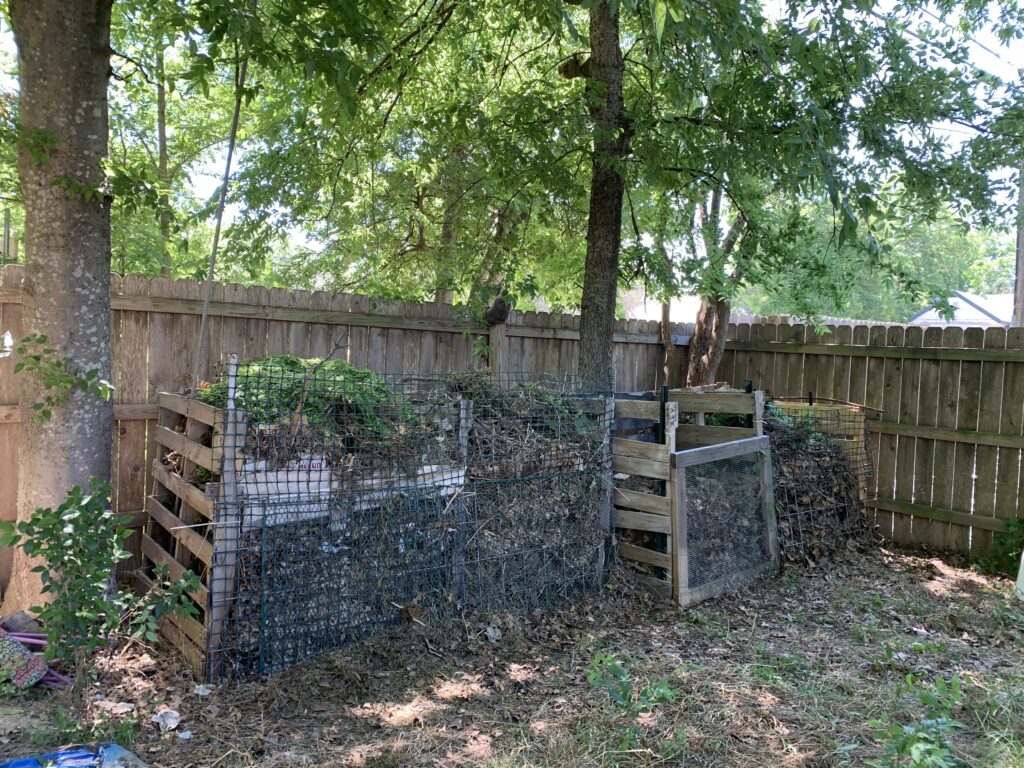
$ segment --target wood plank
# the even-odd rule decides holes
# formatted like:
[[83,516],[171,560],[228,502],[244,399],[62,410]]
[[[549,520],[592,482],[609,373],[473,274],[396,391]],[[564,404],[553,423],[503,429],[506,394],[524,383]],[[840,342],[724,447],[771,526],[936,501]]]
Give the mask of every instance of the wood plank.
[[976,516],[968,512],[938,508],[915,504],[892,499],[884,500],[879,499],[872,504],[891,513],[907,515],[954,524],[959,528],[965,529],[969,527],[989,531],[995,531],[1002,530],[1005,521],[994,518]]
[[680,412],[701,413],[721,413],[747,415],[755,413],[756,408],[753,394],[742,392],[719,392],[703,393],[681,392],[677,390],[670,390],[668,394],[668,401],[678,404]]
[[[978,444],[975,453],[975,485],[972,512],[977,517],[995,517],[997,498],[1000,491],[996,486],[998,448]],[[978,431],[997,432],[1000,426],[1000,415],[1003,404],[1003,385],[1006,362],[983,362],[979,395]],[[984,330],[983,345],[986,349],[1003,350],[1006,346],[1006,329],[994,327]],[[981,554],[991,546],[991,533],[986,529],[971,532],[970,551],[975,554]]]
[[[918,441],[916,437],[906,436],[897,436],[894,499],[913,503],[914,485],[914,471]],[[921,360],[909,359],[902,362],[902,372],[899,399],[899,422],[903,424],[916,425],[918,420],[920,386]],[[894,516],[893,521],[893,540],[904,545],[911,545],[916,541],[913,529],[914,519],[904,516]],[[923,329],[919,327],[907,327],[904,333],[903,343],[905,347],[920,347],[923,343]]]
[[666,445],[619,438],[612,438],[613,455],[646,459],[661,462],[668,462],[670,453]]
[[[0,521],[13,522],[17,517],[17,508],[20,428],[3,417],[5,413],[0,409],[0,491]],[[16,403],[19,395],[20,384],[12,371],[18,359],[14,354],[0,360],[0,402]],[[6,302],[0,295],[0,333],[10,331],[14,339],[21,339],[24,335],[22,320],[23,310],[21,304]],[[20,265],[8,265],[0,269],[0,288],[11,288],[20,291],[23,269]],[[11,547],[0,548],[0,595],[7,590],[15,550]],[[18,417],[17,406],[12,413],[5,414],[13,417]]]
[[214,501],[206,496],[203,491],[193,485],[177,474],[170,473],[158,460],[154,459],[151,469],[154,478],[176,496],[183,500],[192,508],[208,519],[212,520],[214,515]]
[[[1015,450],[1024,449],[1024,437],[1014,436],[968,429],[958,429],[894,423],[889,421],[869,421],[865,422],[869,431],[873,433],[914,437],[954,443],[963,443],[971,445],[999,447]],[[923,397],[921,402],[926,402]]]
[[653,400],[635,400],[615,399],[615,419],[626,418],[644,419],[656,421],[660,421],[660,404]]
[[[1021,470],[1022,451],[1015,447],[1001,447],[999,454],[999,466],[997,472],[997,487],[1004,490],[996,497],[996,517],[1005,520],[1024,515],[1024,504],[1021,499],[1024,494],[1024,475]],[[1024,437],[1024,364],[1006,364],[1004,375],[1003,400],[999,429],[1000,433],[1009,437]],[[1008,328],[1006,344],[1008,349],[1024,349],[1024,328]]]
[[666,515],[670,514],[670,503],[668,498],[638,491],[628,490],[615,487],[613,491],[614,504],[618,507],[626,507],[655,514]]
[[618,553],[621,558],[627,559],[667,569],[671,569],[671,558],[668,554],[658,552],[642,547],[623,542],[618,543]]
[[220,451],[191,441],[184,436],[164,426],[156,425],[153,430],[157,444],[179,453],[188,460],[212,472],[220,472]]
[[[896,483],[898,436],[880,435],[876,468],[877,482],[877,498],[882,499],[891,499],[895,497]],[[887,417],[899,420],[902,388],[903,358],[898,357],[885,357],[881,360],[883,369],[882,376],[882,400],[881,407]],[[905,329],[897,325],[883,329],[886,346],[901,349],[905,334]],[[882,534],[888,538],[893,536],[893,516],[883,509],[877,507],[876,521]]]
[[[206,665],[205,650],[198,646],[173,623],[165,616],[159,620],[159,629],[161,636],[183,655],[196,680],[206,679]],[[152,583],[144,574],[138,573],[137,578],[143,590],[152,589]]]
[[624,456],[613,455],[612,460],[613,472],[622,473],[650,478],[667,480],[669,476],[669,462],[662,462]]
[[871,345],[809,344],[799,341],[753,342],[742,342],[737,340],[730,343],[730,348],[737,349],[806,355],[832,355],[888,359],[920,359],[949,360],[983,362],[1024,362],[1024,350],[988,350],[980,348],[963,349],[946,347],[938,348],[901,349],[892,347]]
[[[143,421],[155,419],[158,413],[158,406],[154,404],[138,403],[115,403],[114,408],[114,419],[118,421]],[[20,409],[16,403],[0,404],[0,424],[15,424],[20,422]]]
[[698,445],[711,445],[754,436],[758,434],[755,427],[725,427],[685,424],[678,427],[676,431],[677,443],[686,442]]
[[[932,493],[928,504],[933,507],[949,509],[953,507],[954,463],[956,446],[948,442],[938,441],[934,445],[934,452],[932,476]],[[938,399],[936,406],[936,427],[956,430],[957,425],[957,405],[959,394],[961,366],[960,361],[940,361]],[[950,522],[931,519],[924,536],[932,546],[942,550],[947,546],[952,534]],[[942,330],[941,342],[943,346],[963,345],[964,333],[963,328],[947,327]]]
[[[975,361],[961,361],[959,387],[956,403],[956,428],[978,430],[983,363]],[[975,491],[974,475],[977,446],[958,442],[954,449],[953,472],[953,492],[951,508],[958,510],[971,510]],[[957,524],[949,528],[943,549],[965,553],[970,549],[970,530]],[[965,348],[980,349],[984,343],[984,331],[979,328],[964,329],[963,342]]]
[[192,528],[185,526],[183,522],[154,497],[150,496],[147,500],[147,511],[151,517],[173,536],[178,541],[207,566],[211,566],[213,549],[212,545],[200,534]]
[[615,507],[613,511],[613,527],[668,534],[671,532],[671,521],[669,516],[642,512]]
[[738,440],[723,444],[678,451],[672,455],[672,466],[678,469],[686,467],[755,453],[769,449],[769,439],[766,435]]
[[[918,410],[917,425],[911,428],[918,431],[913,472],[913,488],[910,502],[930,505],[933,491],[933,476],[936,442],[934,434],[926,434],[932,430],[941,431],[937,427],[941,361],[923,360],[919,371]],[[914,542],[919,545],[932,545],[936,538],[936,527],[933,521],[916,517],[913,522],[913,532]],[[923,346],[941,346],[942,328],[930,327],[924,330],[922,341]],[[872,422],[869,429],[879,423]]]
[[[865,361],[865,393],[864,402],[867,406],[878,409],[882,408],[884,403],[883,386],[883,378],[885,362],[883,358],[874,358]],[[869,492],[869,496],[878,497],[878,472],[881,438],[875,438],[872,448],[872,463],[875,468],[874,481]],[[883,345],[885,340],[885,328],[874,326],[867,329],[869,343],[876,345]]]
[[219,426],[223,420],[223,410],[193,398],[189,398],[175,394],[162,392],[157,394],[157,402],[159,407],[166,408],[186,417],[200,422],[209,426]]
[[[858,403],[866,403],[868,360],[863,357],[849,358],[849,392],[845,399]],[[869,327],[864,325],[857,325],[852,330],[852,342],[856,345],[866,345],[869,339]]]

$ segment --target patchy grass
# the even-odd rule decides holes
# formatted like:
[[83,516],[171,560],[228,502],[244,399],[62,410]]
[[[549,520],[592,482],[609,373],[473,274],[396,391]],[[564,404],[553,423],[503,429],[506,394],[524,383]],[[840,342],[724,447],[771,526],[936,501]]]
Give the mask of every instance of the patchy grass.
[[[197,695],[182,666],[173,658],[133,651],[105,669],[92,697],[134,704],[135,750],[154,766],[250,766],[345,765],[370,767],[479,765],[497,768],[536,766],[856,766],[884,760],[896,747],[885,727],[928,729],[930,705],[937,700],[957,725],[941,726],[940,740],[968,765],[994,768],[1024,765],[1024,604],[1012,599],[1009,580],[993,579],[926,557],[883,550],[848,554],[816,570],[791,569],[778,579],[681,613],[661,604],[618,574],[599,598],[550,617],[487,616],[441,626],[409,625],[268,680]],[[36,696],[12,702],[31,722],[52,724],[59,700]],[[619,688],[587,680],[596,654],[615,660],[628,674]],[[190,741],[156,731],[148,716],[164,706],[179,710]],[[8,732],[0,738],[0,754],[23,754],[31,748],[26,735]],[[936,679],[960,685],[959,695],[935,698]],[[91,716],[109,732],[112,723],[94,703]],[[42,726],[35,729],[36,741],[59,738]],[[488,643],[488,626],[502,630],[498,643]],[[641,697],[658,691],[646,707]]]

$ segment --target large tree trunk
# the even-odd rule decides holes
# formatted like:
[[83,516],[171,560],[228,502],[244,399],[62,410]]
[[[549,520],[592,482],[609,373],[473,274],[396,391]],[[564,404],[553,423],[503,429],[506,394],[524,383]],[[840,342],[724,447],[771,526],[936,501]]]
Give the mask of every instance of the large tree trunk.
[[730,312],[730,302],[726,299],[703,298],[696,320],[694,331],[691,337],[688,350],[689,354],[686,383],[687,387],[704,386],[715,383],[717,371],[723,357]]
[[[40,146],[40,137],[53,137],[54,143],[43,163],[24,145],[19,154],[19,171],[25,209],[25,267],[23,321],[25,333],[41,333],[77,370],[99,370],[101,378],[110,379],[110,276],[111,258],[109,200],[106,195],[71,192],[77,183],[89,190],[102,190],[108,137],[109,40],[111,0],[10,0],[9,9],[19,56],[19,116],[28,145]],[[26,519],[36,507],[60,504],[73,484],[86,486],[91,476],[110,478],[113,417],[112,405],[88,393],[76,392],[67,405],[53,409],[53,418],[42,424],[33,423],[31,406],[43,393],[37,376],[25,374],[21,381],[18,516]],[[19,550],[3,606],[4,614],[40,603],[39,579]],[[74,184],[54,184],[62,178]]]
[[620,47],[618,15],[613,15],[608,0],[599,0],[590,9],[590,37],[591,53],[589,64],[591,84],[587,91],[593,101],[594,145],[584,282],[581,306],[580,339],[578,371],[582,387],[592,392],[611,392],[614,383],[613,354],[614,317],[621,238],[621,220],[624,189],[621,161],[628,153],[630,141],[623,100],[623,61]]

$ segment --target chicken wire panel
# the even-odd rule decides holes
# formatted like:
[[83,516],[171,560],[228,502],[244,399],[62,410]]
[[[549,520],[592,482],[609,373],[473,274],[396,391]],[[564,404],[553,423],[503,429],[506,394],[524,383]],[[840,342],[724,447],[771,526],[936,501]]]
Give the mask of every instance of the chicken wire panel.
[[[685,580],[680,581],[679,604],[688,605],[738,587],[777,568],[778,559],[774,527],[770,478],[766,469],[767,453],[755,451],[692,463],[677,470],[677,505],[682,519],[680,568],[685,568]],[[762,444],[763,437],[751,440]]]
[[820,554],[864,533],[868,526],[865,511],[873,469],[870,457],[870,445],[863,412],[851,407],[817,405],[813,407],[787,403],[771,404],[766,412],[765,431],[771,442],[777,511],[782,551],[790,559]]
[[[606,536],[597,525],[602,490],[609,484],[607,400],[566,392],[564,383],[507,378],[499,383],[480,372],[445,376],[379,376],[338,364],[326,370],[298,362],[282,370],[280,366],[241,366],[235,379],[234,404],[241,415],[221,436],[224,466],[217,512],[210,661],[211,678],[241,678],[275,672],[308,658],[334,650],[385,625],[468,610],[534,610],[574,598],[599,586]],[[217,405],[218,389],[206,398]]]

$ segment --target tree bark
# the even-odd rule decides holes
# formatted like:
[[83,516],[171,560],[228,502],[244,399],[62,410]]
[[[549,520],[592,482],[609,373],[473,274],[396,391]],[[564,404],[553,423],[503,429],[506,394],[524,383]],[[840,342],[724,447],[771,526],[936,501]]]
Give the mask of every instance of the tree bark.
[[672,339],[671,326],[671,302],[665,300],[661,305],[661,320],[660,327],[663,350],[663,374],[662,381],[664,386],[671,387],[678,364],[675,345]]
[[623,60],[620,45],[618,15],[613,13],[607,0],[601,0],[590,8],[590,50],[589,70],[592,78],[587,89],[594,123],[594,142],[584,281],[581,306],[580,337],[578,372],[581,386],[591,392],[612,392],[614,385],[613,356],[614,315],[621,239],[621,221],[625,182],[620,162],[629,152],[630,139],[623,101]]
[[[103,162],[107,152],[109,54],[111,0],[10,0],[9,9],[19,57],[19,113],[24,139],[17,161],[25,209],[25,254],[23,324],[25,334],[40,333],[79,371],[98,370],[101,378],[110,380],[110,277],[111,259],[109,198],[103,191]],[[111,478],[113,405],[91,394],[76,391],[67,405],[54,408],[52,420],[33,424],[31,406],[42,394],[41,382],[35,375],[19,374],[21,423],[18,480],[18,517],[25,520],[38,507],[59,505],[73,484],[86,487],[91,476]],[[2,613],[40,604],[39,575],[30,572],[32,563],[17,551]],[[28,147],[40,148],[43,135],[55,140],[44,163]],[[75,183],[100,194],[72,192]],[[53,183],[62,178],[73,185]]]
[[731,306],[728,300],[720,298],[703,298],[689,346],[689,357],[687,369],[686,386],[693,387],[714,384],[718,368],[723,356]]
[[1016,237],[1014,299],[1012,326],[1017,327],[1024,326],[1024,159],[1019,165],[1016,228]]

